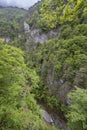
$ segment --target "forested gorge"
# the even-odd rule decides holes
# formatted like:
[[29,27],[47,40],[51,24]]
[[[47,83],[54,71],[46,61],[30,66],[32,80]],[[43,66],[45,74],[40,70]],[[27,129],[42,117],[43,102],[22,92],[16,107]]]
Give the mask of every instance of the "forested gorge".
[[[0,130],[87,130],[87,1],[79,0],[42,0],[27,10],[16,8],[10,7],[0,8]],[[50,114],[55,118],[61,122],[62,126],[57,123],[53,122],[47,123],[43,118],[43,107]],[[42,43],[34,41],[34,37],[38,38],[41,40],[43,40],[44,35],[47,36],[47,40]],[[29,26],[27,34],[24,29],[24,25],[25,21]],[[10,40],[5,41],[7,37]],[[48,36],[51,35],[52,37]]]

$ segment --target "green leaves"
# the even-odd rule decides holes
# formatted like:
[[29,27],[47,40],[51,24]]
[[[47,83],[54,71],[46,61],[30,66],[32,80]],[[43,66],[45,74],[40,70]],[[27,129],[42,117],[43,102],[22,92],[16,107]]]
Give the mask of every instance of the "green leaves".
[[62,24],[68,22],[76,21],[78,22],[80,16],[81,18],[81,16],[83,12],[87,12],[86,10],[87,6],[85,3],[85,1],[81,0],[75,0],[77,1],[71,0],[70,0],[66,2],[63,0],[57,1],[59,0],[52,1],[54,0],[47,1],[49,0],[45,0],[45,1],[41,9],[40,21],[41,23],[40,25],[43,30],[49,30],[57,27],[58,24]]
[[22,127],[21,125],[22,121],[23,121],[21,117],[20,117],[22,113],[21,108],[22,110],[21,102],[23,99],[23,88],[26,83],[25,74],[27,68],[24,62],[23,56],[23,52],[21,50],[11,46],[7,45],[5,45],[1,43],[0,50],[0,126],[1,130],[6,130],[11,128],[15,130],[15,129],[17,130]]
[[86,113],[87,107],[87,90],[82,89],[78,88],[76,89],[78,90],[75,90],[69,94],[69,98],[71,99],[71,105],[69,106],[69,110],[67,116],[69,128],[74,128],[76,130],[86,130],[87,128],[87,111]]
[[0,33],[1,31],[0,36],[1,37],[15,39],[13,38],[18,37],[18,34],[23,31],[23,24],[21,22],[23,19],[24,15],[26,15],[26,10],[16,8],[9,7],[5,8],[0,8]]
[[[0,47],[0,130],[21,130],[26,129],[30,130],[34,128],[36,130],[46,130],[50,129],[50,127],[46,125],[46,124],[41,117],[40,109],[35,100],[33,94],[30,94],[30,89],[32,89],[35,91],[39,88],[38,84],[39,82],[39,78],[34,70],[29,69],[24,62],[23,53],[21,50],[14,47],[8,45],[4,45],[1,40]],[[55,126],[54,128],[53,126],[52,129],[56,130]]]

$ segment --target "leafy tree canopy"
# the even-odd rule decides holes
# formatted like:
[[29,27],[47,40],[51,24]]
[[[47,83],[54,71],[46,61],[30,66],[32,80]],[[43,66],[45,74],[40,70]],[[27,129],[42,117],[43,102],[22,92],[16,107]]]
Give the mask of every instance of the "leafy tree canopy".
[[86,90],[78,88],[76,88],[78,89],[73,91],[69,94],[69,98],[71,99],[71,105],[69,106],[69,110],[67,116],[69,128],[74,128],[74,130],[86,130],[87,128],[87,88]]

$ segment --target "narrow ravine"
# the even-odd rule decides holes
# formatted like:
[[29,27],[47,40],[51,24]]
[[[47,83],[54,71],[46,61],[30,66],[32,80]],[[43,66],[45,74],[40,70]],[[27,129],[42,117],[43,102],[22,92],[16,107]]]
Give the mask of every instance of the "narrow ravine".
[[61,121],[52,114],[54,113],[48,113],[48,111],[43,108],[41,108],[41,111],[43,119],[49,124],[52,125],[54,125],[61,130],[67,130],[66,124],[62,119]]

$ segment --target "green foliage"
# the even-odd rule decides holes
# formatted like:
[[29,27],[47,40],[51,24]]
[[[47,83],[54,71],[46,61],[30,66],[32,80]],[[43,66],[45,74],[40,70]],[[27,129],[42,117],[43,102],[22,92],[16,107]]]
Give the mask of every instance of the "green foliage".
[[82,23],[87,24],[87,11],[83,13],[82,12],[81,20],[80,18],[80,23]]
[[[10,129],[10,128],[18,130],[19,129],[22,127],[21,124],[22,123],[24,119],[20,117],[23,115],[25,115],[24,111],[22,114],[22,108],[21,102],[23,99],[24,98],[23,93],[23,87],[21,86],[24,86],[26,82],[25,77],[26,69],[26,65],[24,64],[24,60],[22,55],[23,55],[22,51],[16,48],[10,46],[4,45],[2,44],[4,43],[0,43],[0,103],[1,101],[0,110],[0,126],[1,130],[3,130]],[[21,98],[21,101],[20,100]]]
[[[60,35],[59,39],[55,38],[47,41],[46,43],[42,45],[38,45],[36,49],[33,52],[31,51],[28,56],[28,66],[29,66],[33,69],[35,69],[36,73],[40,76],[39,80],[39,84],[36,86],[31,88],[31,92],[35,94],[35,98],[40,101],[41,101],[46,104],[46,106],[50,108],[51,110],[56,111],[56,113],[61,110],[66,114],[67,108],[64,103],[65,103],[65,99],[67,95],[67,93],[71,90],[68,90],[70,86],[71,87],[70,89],[75,85],[82,88],[87,88],[87,36],[87,15],[86,6],[87,6],[85,1],[79,0],[74,1],[74,0],[67,1],[63,0],[59,1],[55,0],[56,1],[50,0],[51,1],[45,0],[40,11],[40,19],[38,20],[39,26],[40,26],[42,30],[47,31],[51,30],[55,28],[55,30],[59,30]],[[79,124],[78,122],[78,126],[80,126]]]
[[75,130],[86,130],[87,128],[87,110],[86,112],[87,108],[87,90],[82,89],[78,88],[76,89],[78,90],[75,90],[69,94],[69,98],[71,99],[71,106],[70,104],[69,109],[67,115],[69,130],[71,128]]
[[14,39],[14,37],[18,37],[18,34],[23,32],[23,21],[25,20],[23,20],[26,13],[26,10],[22,9],[15,8],[9,7],[7,8],[0,8],[0,30],[1,34],[0,32],[0,37],[11,37],[9,38]]
[[66,39],[71,37],[72,33],[72,29],[70,25],[63,25],[60,30],[61,30],[62,34],[61,32],[61,38],[62,38]]
[[[63,77],[64,80],[67,80],[72,82],[72,79],[73,81],[76,75],[76,72],[78,72],[80,68],[84,67],[85,69],[87,62],[86,63],[87,59],[87,38],[84,36],[76,36],[71,39],[61,40],[51,40],[46,43],[45,46],[40,46],[37,52],[36,54],[35,52],[36,61],[34,61],[36,66],[38,67],[38,64],[41,69],[39,70],[42,75],[43,80],[47,82],[46,79],[46,77],[48,77],[49,70],[50,71],[50,75],[52,75],[54,72],[54,80],[58,79],[62,77]],[[42,61],[44,62],[39,62]],[[50,70],[48,69],[52,69]]]
[[[45,123],[42,118],[41,115],[40,109],[35,100],[33,94],[30,94],[30,90],[32,88],[38,87],[39,78],[38,77],[36,74],[36,72],[32,70],[27,68],[26,64],[24,62],[23,53],[20,49],[13,47],[9,45],[4,45],[2,40],[0,40],[0,130],[11,130],[9,129],[16,130],[21,130],[26,129],[30,130],[34,128],[36,130],[48,130],[50,129],[55,130],[57,129],[53,126],[52,128]],[[28,84],[29,86],[26,85]],[[30,89],[29,88],[30,86]]]
[[26,16],[26,20],[28,24],[29,24],[31,29],[36,28],[38,28],[39,27],[38,22],[39,24],[38,20],[39,22],[40,9],[42,5],[43,1],[43,0],[40,1],[39,0],[36,4],[29,8],[29,9]]
[[[9,45],[4,45],[0,39],[0,104],[1,102],[0,109],[0,126],[1,130],[21,130],[25,129],[32,130],[30,129],[41,130],[55,130],[56,128],[48,126],[41,117],[40,110],[34,98],[43,103],[50,109],[57,113],[63,110],[66,114],[66,107],[62,98],[67,98],[65,94],[68,86],[72,87],[76,84],[78,87],[87,88],[87,5],[85,1],[81,0],[68,0],[70,1],[64,0],[45,0],[42,5],[42,1],[30,8],[26,16],[26,11],[16,8],[12,9],[11,7],[5,8],[0,9],[0,32],[2,32],[0,35],[1,37],[5,36],[14,39],[14,41],[10,42]],[[87,128],[86,123],[87,119],[86,108],[86,99],[87,91],[82,89],[78,89],[70,94],[71,102],[72,103],[69,107],[69,111],[67,115],[68,120],[69,128],[73,128],[76,130],[86,130]],[[31,29],[41,27],[42,30],[47,31],[52,29],[59,30],[60,35],[59,39],[55,38],[47,41],[45,44],[37,45],[36,49],[32,50],[26,52],[26,42],[28,35],[21,34],[21,38],[18,39],[17,37],[20,32],[22,34],[24,17],[31,27]],[[24,55],[21,50],[11,46],[12,45],[22,49],[25,51]],[[29,42],[29,47],[35,44]],[[27,63],[23,62],[25,57],[26,62]]]
[[[64,40],[62,37],[64,37],[64,35],[62,36],[60,40],[54,39],[55,40],[50,40],[46,43],[42,45],[38,45],[40,46],[34,51],[33,55],[31,53],[29,59],[31,62],[32,68],[35,68],[37,72],[37,74],[41,77],[39,83],[39,85],[32,88],[32,91],[35,95],[36,99],[43,102],[44,103],[51,109],[58,112],[58,111],[63,110],[61,102],[62,99],[58,97],[58,93],[57,92],[61,91],[61,85],[59,83],[61,78],[62,80],[63,78],[63,83],[66,82],[68,82],[70,86],[79,85],[77,86],[82,87],[83,84],[83,88],[87,88],[87,80],[86,82],[87,76],[87,70],[86,72],[87,66],[87,37],[79,35],[81,33],[78,33],[78,36],[74,36],[74,35],[72,31],[72,33],[73,35],[69,36],[66,33],[66,37]],[[61,97],[64,98],[65,94]],[[66,109],[64,112],[66,113]],[[62,28],[65,29],[66,27]],[[32,59],[31,54],[33,57]],[[67,27],[68,29],[68,24]],[[67,90],[67,85],[66,88]],[[63,89],[62,91],[64,91]],[[62,32],[62,29],[61,30]]]
[[[85,22],[85,15],[87,12],[87,4],[85,4],[85,1],[81,0],[75,0],[77,1],[71,0],[67,1],[63,0],[57,1],[59,0],[52,1],[54,0],[45,0],[43,5],[41,9],[40,20],[40,26],[43,30],[47,30],[55,28],[60,24],[65,23],[68,21],[69,22],[74,21],[75,24],[75,22],[78,23],[79,17],[83,17],[81,18],[84,19]],[[84,16],[82,16],[82,15],[84,11]]]
[[78,25],[77,25],[74,31],[74,35],[80,35],[87,36],[87,24],[80,24]]

